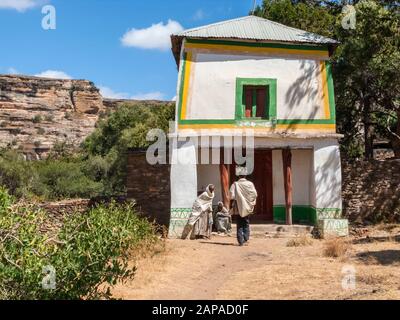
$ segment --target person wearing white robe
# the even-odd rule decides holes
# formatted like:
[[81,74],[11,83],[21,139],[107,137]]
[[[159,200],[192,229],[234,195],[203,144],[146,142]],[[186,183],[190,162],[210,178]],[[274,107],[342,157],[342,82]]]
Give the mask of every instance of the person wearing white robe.
[[221,234],[230,235],[231,229],[231,215],[229,214],[229,210],[226,208],[222,202],[218,202],[218,208],[215,219],[215,224],[218,234]]
[[206,191],[201,194],[195,201],[192,207],[192,211],[187,224],[182,235],[182,239],[186,239],[190,232],[191,233],[190,237],[191,239],[200,238],[210,238],[213,223],[212,214],[212,203],[215,195],[214,191],[215,189],[214,185],[211,184],[207,186]]
[[237,224],[237,236],[238,242],[240,246],[247,245],[250,238],[250,225],[249,216],[254,213],[254,209],[256,204],[257,196],[257,192],[253,183],[247,180],[244,175],[241,175],[239,180],[233,183],[230,189],[230,195],[232,202],[231,206],[233,215],[238,215]]

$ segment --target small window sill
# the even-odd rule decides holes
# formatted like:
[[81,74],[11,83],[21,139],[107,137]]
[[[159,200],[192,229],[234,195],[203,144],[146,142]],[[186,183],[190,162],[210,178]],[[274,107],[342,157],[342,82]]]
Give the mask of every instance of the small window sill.
[[245,117],[243,118],[241,118],[240,121],[257,121],[270,122],[271,120],[272,119],[257,117],[248,117],[250,118]]

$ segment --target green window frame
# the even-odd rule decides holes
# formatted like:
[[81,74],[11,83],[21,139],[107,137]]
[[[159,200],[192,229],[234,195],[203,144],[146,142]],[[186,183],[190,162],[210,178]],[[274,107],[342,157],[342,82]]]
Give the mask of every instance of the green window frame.
[[[236,104],[235,119],[243,121],[243,120],[258,121],[276,121],[277,109],[276,99],[277,93],[277,79],[261,78],[236,78]],[[257,86],[266,88],[266,107],[265,118],[249,118],[245,117],[245,99],[244,90],[246,86]],[[253,115],[255,114],[255,110],[253,110]]]

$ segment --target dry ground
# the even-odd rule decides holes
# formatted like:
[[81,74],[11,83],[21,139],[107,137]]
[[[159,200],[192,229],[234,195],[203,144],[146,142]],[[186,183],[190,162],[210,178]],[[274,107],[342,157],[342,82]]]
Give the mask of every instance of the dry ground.
[[[214,236],[210,241],[202,240],[166,240],[166,251],[151,258],[142,259],[138,264],[138,270],[134,280],[117,286],[113,292],[116,298],[131,299],[278,299],[400,299],[400,243],[396,237],[385,237],[379,241],[374,241],[364,232],[363,236],[353,236],[347,240],[351,243],[348,254],[339,258],[328,258],[323,255],[326,240],[312,240],[312,244],[298,247],[287,247],[288,238],[252,238],[249,247],[238,247],[234,238]],[[347,290],[342,289],[343,269],[346,265],[356,269],[356,288]]]

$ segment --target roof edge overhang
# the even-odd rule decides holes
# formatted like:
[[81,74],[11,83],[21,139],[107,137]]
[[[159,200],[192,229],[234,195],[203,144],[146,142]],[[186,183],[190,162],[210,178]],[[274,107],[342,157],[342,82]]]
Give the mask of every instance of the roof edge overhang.
[[334,42],[320,43],[301,41],[287,41],[265,40],[250,39],[236,38],[212,37],[191,37],[179,35],[171,35],[171,39],[172,47],[171,49],[177,65],[179,69],[179,65],[181,56],[182,46],[184,39],[204,40],[205,41],[209,40],[222,41],[236,41],[254,43],[268,43],[292,45],[304,45],[317,46],[315,47],[322,46],[328,46],[329,57],[332,56],[337,47],[339,46],[340,42],[336,41]]
[[[273,133],[267,132],[264,133],[260,132],[256,132],[251,135],[255,138],[263,138],[284,140],[285,139],[296,139],[300,140],[315,139],[341,139],[345,136],[343,134],[335,133],[328,133],[320,132],[312,133],[280,132]],[[233,137],[238,136],[245,137],[243,130],[222,132],[223,131],[214,131],[210,130],[207,134],[200,134],[195,130],[179,130],[181,131],[168,134],[168,138],[178,138],[203,137]]]

